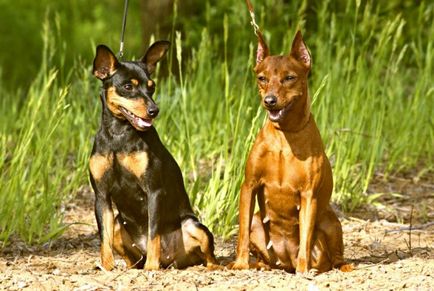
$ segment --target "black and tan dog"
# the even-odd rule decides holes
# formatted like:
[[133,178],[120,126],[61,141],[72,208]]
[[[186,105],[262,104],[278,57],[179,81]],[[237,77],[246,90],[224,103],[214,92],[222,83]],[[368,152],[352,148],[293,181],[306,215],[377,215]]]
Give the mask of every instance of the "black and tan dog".
[[[155,69],[157,62],[167,53],[170,43],[166,41],[158,41],[149,48],[143,58],[134,62],[120,62],[107,46],[98,45],[92,73],[102,81],[102,118],[100,128],[96,136],[90,160],[90,178],[96,196],[95,211],[101,242],[101,261],[104,268],[110,271],[114,266],[113,249],[126,261],[128,267],[143,267],[147,270],[154,270],[163,267],[174,266],[180,268],[203,263],[210,267],[216,266],[213,237],[209,230],[199,222],[192,210],[183,182],[183,178],[179,167],[173,157],[163,145],[152,123],[160,111],[152,98],[155,88],[155,84],[150,77]],[[113,201],[119,213],[115,218],[112,206]]]

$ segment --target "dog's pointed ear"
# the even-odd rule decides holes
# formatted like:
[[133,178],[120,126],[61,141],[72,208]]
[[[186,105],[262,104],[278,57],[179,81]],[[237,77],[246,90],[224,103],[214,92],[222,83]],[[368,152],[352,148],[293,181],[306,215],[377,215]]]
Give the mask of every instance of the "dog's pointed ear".
[[119,65],[119,63],[116,57],[112,51],[108,47],[104,45],[98,45],[96,51],[96,55],[93,64],[93,74],[101,80],[103,80],[113,75]]
[[311,57],[307,47],[303,40],[302,35],[300,31],[297,31],[296,35],[293,41],[290,55],[298,61],[304,66],[308,69],[312,68],[311,67]]
[[151,74],[155,71],[156,65],[165,55],[169,49],[170,45],[170,41],[157,41],[150,46],[143,57],[141,58],[141,62],[145,63],[148,71]]
[[268,47],[265,42],[264,38],[261,32],[258,29],[257,33],[258,39],[258,45],[256,59],[256,64],[257,64],[261,63],[269,54],[269,50]]

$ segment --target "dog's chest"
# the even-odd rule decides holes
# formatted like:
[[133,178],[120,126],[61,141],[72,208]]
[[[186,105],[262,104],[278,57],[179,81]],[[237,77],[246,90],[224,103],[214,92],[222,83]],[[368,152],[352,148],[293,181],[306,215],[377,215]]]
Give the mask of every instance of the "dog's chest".
[[111,193],[113,202],[115,203],[119,211],[123,213],[123,216],[128,217],[129,215],[136,216],[141,216],[147,214],[147,195],[145,191],[146,186],[144,177],[149,166],[149,157],[146,152],[138,151],[137,152],[125,153],[116,153],[114,156],[114,169]]
[[277,148],[270,151],[265,155],[263,163],[263,182],[266,188],[273,193],[280,193],[284,195],[290,195],[294,193],[297,193],[306,187],[309,182],[310,174],[312,170],[312,157],[305,160],[301,160],[295,156],[289,147],[283,147],[281,148]]
[[148,169],[149,163],[149,154],[145,151],[135,151],[127,153],[119,152],[121,153],[116,153],[115,158],[120,168],[119,170],[122,171],[121,175],[131,174],[132,175],[139,180],[143,179],[143,177]]
[[262,164],[264,165],[262,177],[263,190],[266,216],[271,220],[272,226],[274,221],[278,221],[288,226],[296,224],[298,220],[298,213],[301,201],[300,193],[305,189],[309,179],[307,171],[310,161],[300,161],[292,152],[290,148],[282,147],[284,148],[276,148],[266,153]]

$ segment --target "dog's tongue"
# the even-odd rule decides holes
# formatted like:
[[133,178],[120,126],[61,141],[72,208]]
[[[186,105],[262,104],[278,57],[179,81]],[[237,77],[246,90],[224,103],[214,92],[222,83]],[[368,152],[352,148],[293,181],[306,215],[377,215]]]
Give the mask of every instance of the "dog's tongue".
[[146,127],[150,127],[152,124],[152,120],[145,120],[141,118],[136,118],[137,125],[142,128]]

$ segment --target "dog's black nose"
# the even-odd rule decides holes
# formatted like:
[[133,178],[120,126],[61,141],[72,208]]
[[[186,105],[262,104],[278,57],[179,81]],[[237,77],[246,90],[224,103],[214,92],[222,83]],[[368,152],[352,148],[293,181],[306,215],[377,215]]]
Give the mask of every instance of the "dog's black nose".
[[155,106],[149,106],[147,110],[147,115],[148,113],[149,117],[154,118],[158,115],[159,111],[159,108],[158,107],[154,105]]
[[274,107],[277,103],[277,97],[273,95],[269,95],[264,98],[264,102],[267,107]]

